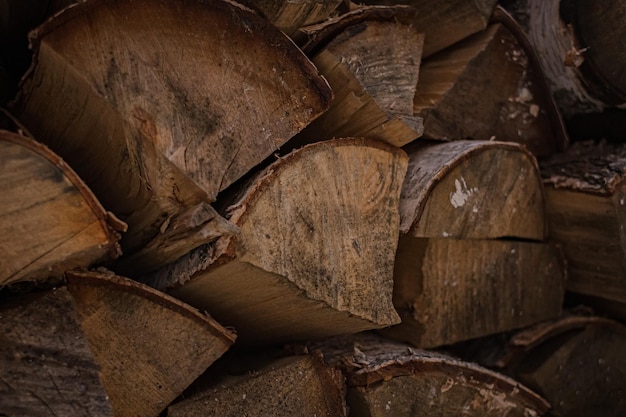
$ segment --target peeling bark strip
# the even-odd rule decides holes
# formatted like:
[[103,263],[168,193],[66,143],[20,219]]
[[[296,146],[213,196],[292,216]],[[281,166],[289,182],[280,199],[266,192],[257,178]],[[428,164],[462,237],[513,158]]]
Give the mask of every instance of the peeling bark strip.
[[1,336],[0,351],[0,415],[9,416],[47,417],[51,416],[112,417],[113,413],[106,394],[99,380],[99,367],[80,328],[75,303],[67,289],[61,288],[52,291],[3,301],[0,311],[0,332]]
[[231,346],[236,337],[209,317],[183,303],[144,285],[116,276],[93,272],[68,272],[68,288],[75,300],[79,319],[94,356],[101,368],[101,381],[108,394],[116,417],[147,417],[157,415]]
[[563,127],[540,68],[530,55],[534,52],[525,48],[524,43],[518,39],[520,30],[512,31],[500,23],[495,23],[484,31],[469,38],[424,61],[421,70],[414,102],[414,113],[424,119],[424,138],[443,140],[469,139],[482,140],[494,139],[501,141],[523,143],[536,157],[546,157],[562,149],[567,142]]
[[515,417],[542,416],[548,411],[549,405],[539,396],[520,384],[506,377],[471,363],[463,362],[441,354],[415,349],[407,345],[391,342],[366,334],[336,338],[309,345],[309,350],[323,354],[324,360],[344,370],[349,386],[347,400],[351,417],[373,417],[392,416],[396,417],[458,415],[498,417],[504,416]]
[[565,289],[565,264],[561,253],[551,244],[514,241],[471,239],[465,240],[416,238],[404,235],[400,239],[396,257],[394,277],[394,304],[402,320],[402,324],[382,330],[386,336],[426,348],[441,346],[500,332],[513,330],[545,320],[553,319],[560,315]]
[[[196,205],[213,201],[216,195],[264,159],[326,109],[331,97],[330,89],[313,65],[285,35],[264,19],[231,3],[217,0],[186,0],[174,2],[151,0],[89,0],[67,9],[34,32],[35,63],[24,82],[13,108],[31,131],[69,162],[92,188],[104,205],[129,223],[129,231],[122,242],[125,252],[130,254],[152,240],[164,225]],[[156,254],[150,258],[154,267],[163,260]],[[181,246],[179,256],[193,248]],[[197,244],[199,239],[190,239],[190,243]]]
[[221,238],[213,245],[200,248],[151,276],[147,282],[158,288],[177,286],[171,293],[199,308],[208,310],[223,323],[235,326],[242,342],[263,343],[325,336],[387,326],[399,322],[391,301],[393,265],[398,236],[398,201],[407,163],[406,154],[401,150],[380,142],[358,139],[338,139],[307,146],[275,162],[249,187],[241,200],[231,208],[231,220],[241,231],[239,235]]
[[567,152],[542,163],[542,173],[544,177],[546,201],[546,210],[552,238],[561,244],[568,262],[569,276],[567,287],[570,291],[617,302],[626,306],[626,144],[613,145],[603,142],[581,142],[573,145]]
[[[420,137],[422,133],[422,118],[414,116],[412,104],[418,79],[423,35],[413,25],[394,20],[380,20],[376,15],[372,15],[372,20],[350,20],[353,24],[346,27],[313,57],[313,61],[330,84],[335,95],[329,110],[313,122],[295,138],[300,144],[338,137],[364,137],[380,140],[400,147]],[[338,25],[343,26],[341,20]]]
[[451,238],[465,239],[470,238],[484,239],[508,237],[528,239],[540,241],[545,238],[544,207],[541,179],[535,158],[519,144],[485,141],[454,141],[445,143],[415,143],[406,147],[409,157],[409,165],[400,200],[401,232],[414,237]]
[[118,231],[122,231],[126,226],[104,210],[92,193],[65,162],[46,147],[32,140],[0,129],[0,286],[14,282],[42,280],[51,277],[60,278],[65,271],[77,267],[87,267],[112,260],[120,254]]
[[276,360],[263,367],[239,376],[229,376],[219,380],[219,384],[193,397],[188,397],[168,408],[168,417],[211,417],[234,416],[261,417],[269,416],[282,417],[309,416],[319,416],[346,417],[344,378],[341,372],[322,363],[318,358],[310,356],[298,356]]

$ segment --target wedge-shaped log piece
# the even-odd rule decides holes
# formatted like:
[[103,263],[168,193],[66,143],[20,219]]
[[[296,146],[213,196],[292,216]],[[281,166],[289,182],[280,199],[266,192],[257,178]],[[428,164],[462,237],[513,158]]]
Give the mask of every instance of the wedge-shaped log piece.
[[114,275],[95,272],[70,272],[67,277],[69,290],[74,297],[80,322],[95,358],[101,368],[100,379],[107,392],[116,416],[140,417],[157,415],[232,345],[235,336],[209,317],[181,302],[142,284]]
[[568,262],[569,276],[567,286],[569,291],[626,304],[626,144],[613,145],[603,142],[577,142],[565,153],[557,155],[542,164],[541,169],[544,177],[547,214],[551,237],[562,245]]
[[394,303],[403,323],[383,330],[385,335],[426,348],[441,346],[500,332],[517,329],[560,316],[565,290],[565,266],[561,252],[549,244],[515,241],[470,239],[466,240],[416,238],[404,235],[399,242],[394,275]]
[[253,417],[274,416],[278,417],[321,416],[346,417],[345,394],[345,381],[341,372],[322,363],[320,359],[312,356],[292,356],[273,361],[261,368],[236,376],[228,376],[219,380],[216,386],[192,397],[183,400],[168,408],[168,417],[193,417],[244,416]]
[[314,56],[313,61],[329,82],[335,95],[329,110],[307,127],[296,139],[301,143],[346,136],[361,136],[381,140],[400,147],[422,135],[422,119],[413,115],[412,103],[418,78],[423,36],[414,26],[398,21],[382,21],[377,19],[361,21],[347,27]]
[[548,156],[563,148],[566,141],[561,121],[540,68],[534,59],[533,52],[520,41],[521,31],[512,32],[501,23],[495,23],[485,30],[424,61],[422,65],[414,103],[414,113],[424,119],[424,138],[443,140],[465,139],[510,141],[522,143],[538,157]]
[[34,295],[22,296],[9,300],[3,299],[0,309],[0,334],[2,334],[0,346],[0,414],[6,416],[25,416],[36,417],[45,416],[110,417],[114,415],[105,391],[99,379],[99,368],[80,326],[74,301],[65,287]]
[[479,0],[475,1],[455,0],[369,0],[362,1],[358,0],[359,5],[352,3],[351,8],[363,7],[359,4],[374,5],[396,5],[401,4],[410,6],[416,9],[414,24],[421,32],[425,34],[423,56],[427,57],[438,51],[442,50],[467,37],[484,29],[487,25],[497,1],[493,0]]
[[275,162],[248,188],[243,198],[230,209],[230,220],[240,228],[240,235],[220,238],[215,244],[202,247],[150,276],[147,282],[158,288],[174,287],[172,294],[201,309],[206,309],[223,323],[235,326],[242,342],[264,343],[326,336],[388,326],[400,322],[392,304],[393,266],[398,237],[400,188],[406,171],[407,157],[402,150],[380,142],[349,138],[322,142],[304,147]]
[[72,169],[67,166],[64,161],[46,147],[28,138],[0,129],[0,286],[14,282],[42,280],[51,277],[60,278],[65,271],[77,267],[86,267],[111,260],[119,256],[118,235],[115,229],[122,231],[125,225],[103,209],[99,202]]
[[269,0],[242,0],[241,3],[256,10],[280,29],[288,35],[292,35],[301,27],[317,23],[325,20],[333,14],[342,1],[342,0]]
[[[67,9],[34,32],[35,64],[26,78],[13,107],[30,130],[70,163],[92,188],[104,205],[130,225],[122,243],[125,253],[130,254],[150,241],[180,214],[213,200],[218,193],[260,162],[327,108],[331,95],[328,85],[312,64],[285,35],[264,19],[231,3],[217,0],[184,0],[180,2],[163,2],[156,0],[109,0],[83,2]],[[169,261],[172,255],[161,258],[157,252],[151,258],[151,267]],[[191,250],[180,245],[178,256]],[[190,247],[199,240],[191,238]]]
[[544,205],[541,178],[535,158],[519,144],[490,141],[454,141],[443,143],[433,143],[425,142],[412,144],[406,147],[410,160],[400,202],[401,232],[414,237],[474,238],[483,239],[510,237],[542,241],[545,236]]
[[403,344],[390,342],[367,334],[363,334],[323,341],[309,347],[313,351],[322,353],[326,362],[341,367],[346,374],[348,382],[347,400],[350,417],[417,416],[429,417],[454,415],[498,417],[502,416],[521,417],[544,415],[549,408],[548,403],[532,391],[509,378],[474,364],[460,361],[437,353],[415,349]]

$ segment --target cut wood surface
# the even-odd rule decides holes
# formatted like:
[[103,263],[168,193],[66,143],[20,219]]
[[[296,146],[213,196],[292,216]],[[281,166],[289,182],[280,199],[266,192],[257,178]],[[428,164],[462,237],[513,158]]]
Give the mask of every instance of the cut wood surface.
[[391,300],[393,265],[398,236],[400,187],[406,171],[407,157],[402,150],[380,142],[361,139],[337,139],[307,146],[275,162],[248,188],[242,198],[230,208],[230,219],[241,231],[239,235],[220,238],[215,244],[202,247],[149,277],[147,282],[158,288],[174,287],[172,294],[199,308],[209,311],[224,324],[235,326],[242,342],[262,343],[319,337],[387,326],[399,322]]
[[99,367],[81,330],[74,301],[65,287],[33,295],[23,296],[9,300],[3,299],[0,308],[0,332],[1,336],[0,351],[0,415],[15,417],[71,416],[98,417],[113,417],[113,412],[104,389],[99,380]]
[[551,237],[561,244],[568,262],[569,276],[567,287],[569,291],[615,301],[626,305],[626,146],[622,144],[614,145],[602,141],[576,143],[565,154],[559,154],[542,164],[541,168],[545,184],[546,208]]
[[559,316],[563,302],[565,279],[565,265],[560,251],[549,244],[498,240],[481,240],[427,239],[404,236],[400,238],[396,259],[394,279],[394,304],[402,320],[402,324],[382,330],[385,335],[420,347],[431,348],[500,332],[517,329]]
[[[266,20],[231,3],[217,0],[187,0],[173,3],[154,0],[92,0],[69,8],[36,30],[32,36],[36,59],[13,106],[23,122],[33,133],[70,163],[107,207],[130,225],[121,245],[129,255],[150,241],[177,216],[198,205],[213,201],[216,195],[268,156],[327,108],[331,93],[327,83],[293,42]],[[151,268],[163,263],[164,259],[156,255],[142,267]],[[179,245],[181,255],[193,248]],[[189,238],[188,243],[197,244],[198,239]]]
[[276,360],[260,369],[251,371],[239,376],[231,376],[220,380],[216,386],[190,398],[186,398],[168,408],[168,417],[237,417],[241,416],[254,417],[274,416],[278,417],[321,416],[346,417],[344,378],[340,371],[325,365],[317,358],[310,356],[293,356]]
[[77,267],[87,267],[112,260],[121,254],[118,244],[119,236],[117,232],[125,229],[125,224],[116,219],[111,213],[106,212],[91,192],[74,172],[64,161],[47,148],[31,139],[0,129],[0,285],[21,281],[43,280],[51,277],[60,278],[65,271]]
[[[370,5],[395,5],[399,4],[411,6],[416,9],[414,24],[425,35],[423,56],[427,57],[438,51],[442,50],[467,37],[484,29],[488,23],[497,0],[480,0],[474,1],[454,0],[366,0],[355,3]],[[352,8],[357,8],[362,6],[350,2]]]
[[400,204],[401,222],[401,232],[416,237],[476,238],[480,239],[510,237],[529,239],[541,241],[545,236],[544,210],[541,179],[535,158],[519,144],[485,141],[454,141],[443,143],[420,142],[407,146],[406,150],[409,155],[409,167],[403,187]]
[[481,347],[483,357],[472,358],[501,369],[544,396],[552,405],[555,415],[576,417],[601,416],[622,416],[626,406],[626,398],[623,394],[623,388],[626,381],[626,361],[623,353],[626,348],[626,329],[623,324],[600,317],[571,315],[555,321],[542,323],[512,335],[504,345],[494,345],[498,350],[488,351]]
[[422,119],[413,115],[412,103],[418,79],[423,36],[415,26],[394,20],[387,21],[375,19],[356,22],[347,27],[313,57],[313,61],[330,84],[335,95],[329,110],[314,121],[295,138],[300,144],[338,137],[366,137],[387,142],[393,145],[402,146],[420,137],[422,133]]
[[533,53],[518,37],[523,36],[520,30],[513,32],[502,23],[494,23],[485,30],[453,46],[423,62],[414,102],[414,114],[424,119],[424,138],[443,140],[467,139],[508,141],[522,143],[537,157],[548,156],[563,148],[566,142],[563,129],[549,90],[540,68],[529,55]]
[[94,356],[101,368],[100,378],[109,397],[116,416],[140,417],[157,415],[232,345],[235,336],[209,317],[181,302],[144,285],[115,275],[87,271],[67,273],[68,288],[75,300],[79,319]]
[[309,350],[322,353],[325,361],[343,369],[347,376],[348,384],[347,400],[350,417],[408,416],[445,416],[449,415],[526,417],[544,415],[550,407],[540,396],[509,378],[471,363],[463,362],[441,354],[413,348],[407,345],[391,342],[364,334],[349,337],[334,338],[309,345]]

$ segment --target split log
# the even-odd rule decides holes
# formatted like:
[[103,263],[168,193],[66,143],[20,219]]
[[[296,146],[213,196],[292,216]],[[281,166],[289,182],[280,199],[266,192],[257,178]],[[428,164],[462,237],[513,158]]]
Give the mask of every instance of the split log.
[[190,384],[234,343],[235,336],[212,319],[179,301],[137,282],[113,275],[95,272],[69,272],[67,276],[69,290],[75,300],[79,319],[94,356],[101,368],[100,379],[110,399],[115,415],[132,417],[155,416],[163,410]]
[[306,146],[277,161],[246,189],[242,198],[230,208],[230,220],[240,228],[241,234],[221,238],[212,245],[205,245],[148,277],[146,282],[157,288],[170,288],[173,295],[201,309],[208,309],[220,322],[237,327],[240,342],[257,344],[314,338],[388,326],[400,322],[392,304],[392,280],[394,256],[397,247],[399,218],[398,207],[401,185],[406,171],[407,157],[402,150],[383,143],[362,139],[338,139]]
[[117,231],[125,230],[125,225],[105,210],[73,170],[60,158],[44,146],[28,138],[6,131],[0,131],[0,285],[23,281],[44,280],[51,277],[59,279],[65,271],[77,267],[86,267],[110,261],[121,253],[118,245],[119,235]]
[[603,142],[577,142],[565,153],[557,155],[542,164],[541,168],[545,186],[546,208],[551,238],[561,244],[568,263],[569,274],[567,289],[576,293],[596,297],[626,305],[626,223],[626,145],[614,145]]
[[256,10],[263,16],[285,33],[291,36],[301,27],[321,22],[330,17],[342,2],[342,0],[299,0],[295,1],[291,0],[265,0],[261,1],[257,0],[242,0],[240,3]]
[[470,239],[466,240],[417,238],[410,236],[402,236],[399,242],[394,275],[394,304],[402,320],[402,324],[381,330],[385,336],[426,348],[441,346],[500,332],[517,329],[560,316],[565,290],[565,268],[561,253],[549,244],[514,241]]
[[98,366],[80,327],[74,300],[65,287],[40,293],[33,294],[3,301],[0,307],[0,331],[2,338],[0,345],[0,416],[57,416],[112,417],[113,413],[106,394],[100,382]]
[[[313,57],[313,61],[330,84],[335,95],[329,110],[310,124],[295,139],[298,145],[336,137],[366,137],[387,142],[393,145],[402,146],[418,138],[422,133],[422,119],[413,115],[413,99],[418,78],[423,36],[414,26],[398,20],[381,20],[377,16],[372,20],[348,19],[352,24],[337,35],[318,53]],[[343,26],[345,22],[339,21],[336,25]]]
[[516,416],[523,417],[544,415],[549,408],[548,404],[536,394],[520,384],[504,376],[471,363],[463,362],[441,354],[415,349],[409,346],[362,334],[329,340],[310,345],[309,350],[322,353],[325,361],[343,369],[347,376],[348,386],[347,400],[350,417],[415,416],[467,415],[472,416]]
[[535,158],[520,145],[512,143],[477,141],[454,141],[442,143],[415,143],[406,147],[409,157],[409,166],[400,201],[401,233],[416,237],[443,237],[466,239],[518,238],[541,241],[545,238],[544,207],[541,178]]
[[505,343],[489,342],[492,347],[486,351],[484,341],[475,341],[482,346],[467,346],[472,360],[478,360],[489,366],[498,368],[516,378],[542,395],[552,405],[555,415],[576,417],[601,416],[622,416],[626,407],[626,398],[623,394],[623,388],[626,381],[626,363],[623,352],[626,348],[626,328],[618,322],[598,317],[587,317],[574,315],[552,322],[543,323],[513,335]]
[[[35,31],[32,37],[36,58],[13,107],[30,130],[71,164],[105,205],[129,224],[129,230],[122,241],[123,250],[129,255],[146,245],[179,216],[213,201],[217,193],[231,184],[273,152],[327,108],[331,95],[328,85],[311,63],[286,36],[264,19],[231,3],[218,0],[186,0],[174,3],[154,0],[91,0],[68,8]],[[150,262],[137,263],[137,272],[159,266],[192,249],[181,244],[176,255],[162,256],[157,249],[149,256]],[[189,224],[190,230],[176,230],[179,240],[196,244],[199,239],[187,238],[203,228]],[[209,227],[219,233],[231,231],[211,216]],[[149,248],[162,248],[158,241]]]
[[519,30],[514,32],[501,23],[494,23],[486,30],[463,41],[423,62],[414,102],[414,114],[424,119],[424,138],[440,140],[468,139],[510,141],[524,144],[537,157],[546,157],[564,148],[567,141],[562,123],[540,68],[535,62],[532,49],[525,48],[519,37],[523,36]]
[[344,379],[340,371],[324,365],[319,358],[308,356],[292,356],[273,361],[262,368],[249,371],[245,375],[231,376],[221,379],[211,388],[198,395],[184,399],[168,408],[168,417],[233,417],[237,416],[260,417],[269,415],[278,417],[319,416],[346,416]]
[[[463,39],[486,28],[497,0],[466,1],[462,0],[369,0],[362,1],[360,0],[356,3],[370,5],[395,5],[399,4],[408,5],[416,9],[414,24],[425,36],[423,56],[427,57],[450,46]],[[363,7],[350,2],[352,8]]]

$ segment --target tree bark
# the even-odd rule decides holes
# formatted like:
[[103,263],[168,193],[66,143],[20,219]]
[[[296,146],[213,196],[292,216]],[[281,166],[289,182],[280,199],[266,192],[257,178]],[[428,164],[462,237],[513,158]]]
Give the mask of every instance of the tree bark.
[[[32,37],[36,59],[13,106],[21,119],[38,138],[48,144],[75,168],[105,205],[130,225],[122,243],[125,253],[130,255],[154,239],[165,226],[182,213],[214,200],[216,195],[264,159],[326,109],[331,96],[330,88],[311,63],[288,38],[264,19],[231,3],[214,0],[210,1],[186,0],[181,3],[165,3],[154,0],[126,1],[101,1],[93,0],[72,6],[36,30]],[[170,257],[150,256],[150,262],[137,265],[138,271],[157,267]],[[179,256],[193,248],[181,246]]]
[[405,152],[383,143],[361,139],[339,139],[310,145],[279,160],[269,167],[244,192],[240,200],[230,208],[230,220],[241,229],[240,235],[220,238],[214,245],[204,246],[148,277],[147,282],[158,288],[173,288],[172,294],[200,308],[209,310],[223,323],[236,326],[242,343],[272,343],[312,338],[387,326],[399,322],[391,301],[393,265],[398,236],[398,201],[407,161]]
[[0,285],[23,281],[44,280],[51,277],[59,280],[65,271],[77,267],[85,267],[108,262],[120,255],[118,231],[124,230],[126,225],[104,210],[98,201],[72,169],[60,158],[46,147],[28,138],[6,131],[0,131],[0,231]]
[[235,336],[209,317],[170,297],[144,285],[113,275],[87,271],[67,273],[68,289],[74,298],[80,323],[96,360],[101,368],[100,378],[109,398],[115,415],[133,417],[156,416],[163,410],[190,384],[234,343]]

